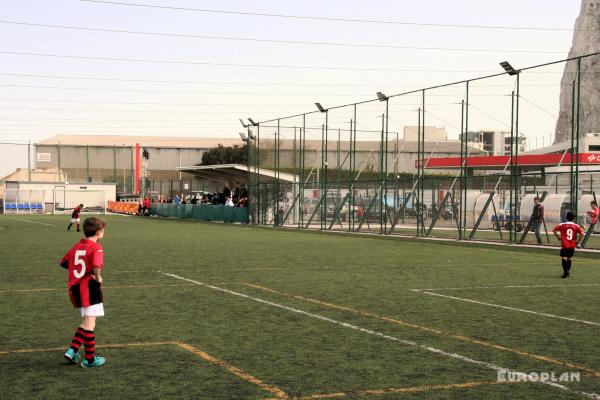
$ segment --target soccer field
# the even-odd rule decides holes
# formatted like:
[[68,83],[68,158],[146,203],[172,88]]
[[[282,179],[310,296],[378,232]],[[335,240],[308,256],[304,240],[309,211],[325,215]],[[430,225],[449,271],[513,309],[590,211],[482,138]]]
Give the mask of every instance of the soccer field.
[[[61,257],[80,237],[74,232],[66,232],[68,217],[1,216],[0,221],[0,386],[0,399],[130,399],[274,399],[279,398],[318,399],[582,399],[600,397],[600,317],[600,256],[576,254],[571,278],[563,280],[558,250],[524,249],[268,229],[234,225],[106,215],[104,289],[106,316],[97,322],[97,354],[107,358],[105,367],[89,370],[66,364],[61,354],[68,348],[79,319],[68,298],[66,271],[57,265]],[[573,373],[569,382],[508,382],[497,379],[506,370],[527,373]]]

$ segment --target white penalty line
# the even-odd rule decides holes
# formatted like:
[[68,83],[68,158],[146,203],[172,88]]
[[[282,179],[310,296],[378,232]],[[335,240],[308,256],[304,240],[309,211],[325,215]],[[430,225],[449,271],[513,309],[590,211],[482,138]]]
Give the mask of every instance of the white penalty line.
[[[416,347],[427,351],[433,353],[448,357],[497,371],[507,371],[515,374],[525,380],[530,380],[529,375],[522,372],[515,371],[486,362],[474,359],[454,353],[450,353],[445,351],[409,340],[403,339],[376,331],[326,317],[318,314],[312,313],[291,307],[230,290],[172,274],[159,271],[158,272],[166,276],[185,281],[224,293],[240,297],[274,307],[323,321],[364,333],[409,346]],[[593,393],[589,393],[572,389],[564,385],[549,381],[540,381],[538,382],[561,390],[595,399],[600,400],[600,395]]]
[[42,225],[55,227],[57,225],[51,224],[49,224],[36,221],[26,220],[28,219],[12,218],[8,218],[8,219],[16,221],[26,222],[29,223]]
[[456,300],[475,304],[482,305],[514,311],[547,317],[550,318],[558,319],[590,325],[596,326],[600,326],[600,323],[572,318],[541,312],[534,311],[525,309],[501,305],[470,299],[463,298],[432,292],[421,290],[413,290],[414,292]]
[[589,287],[600,286],[600,283],[591,283],[589,284],[553,284],[543,285],[518,285],[496,286],[485,286],[463,287],[456,287],[434,288],[429,288],[409,289],[412,291],[435,291],[458,290],[464,290],[487,289],[494,289],[517,288],[541,288],[564,287]]

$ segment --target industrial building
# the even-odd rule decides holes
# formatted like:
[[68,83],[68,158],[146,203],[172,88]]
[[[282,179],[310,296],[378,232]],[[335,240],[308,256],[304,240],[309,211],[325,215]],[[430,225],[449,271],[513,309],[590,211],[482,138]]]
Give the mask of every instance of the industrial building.
[[[82,183],[117,183],[117,192],[134,193],[140,178],[145,177],[151,180],[163,181],[189,179],[190,177],[176,170],[181,167],[199,164],[204,152],[219,145],[227,146],[244,145],[240,139],[196,138],[178,137],[124,136],[72,135],[57,135],[34,144],[34,168],[38,171],[50,170],[59,172],[55,180]],[[147,160],[142,154],[148,155]]]

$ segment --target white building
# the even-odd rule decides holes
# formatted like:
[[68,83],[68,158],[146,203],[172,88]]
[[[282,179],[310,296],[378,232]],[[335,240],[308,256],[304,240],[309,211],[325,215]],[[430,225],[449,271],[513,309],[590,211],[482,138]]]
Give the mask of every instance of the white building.
[[[486,152],[489,155],[497,156],[504,155],[510,155],[511,133],[506,131],[485,129],[474,132],[468,132],[468,141],[475,147]],[[527,151],[526,138],[523,134],[519,134],[519,145],[518,152],[523,153]]]

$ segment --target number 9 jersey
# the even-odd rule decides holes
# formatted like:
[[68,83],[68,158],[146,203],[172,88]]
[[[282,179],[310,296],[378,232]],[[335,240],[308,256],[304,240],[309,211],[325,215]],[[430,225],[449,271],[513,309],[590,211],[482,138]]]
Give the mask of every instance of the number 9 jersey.
[[561,244],[562,249],[575,249],[577,246],[578,234],[583,235],[584,233],[583,229],[577,224],[572,222],[566,222],[558,225],[553,228],[553,232],[560,232]]
[[87,239],[83,239],[73,246],[61,260],[60,265],[68,270],[69,279],[68,283],[70,299],[75,308],[86,307],[104,302],[101,289],[101,284],[94,279],[93,268],[103,268],[103,247],[98,243]]

